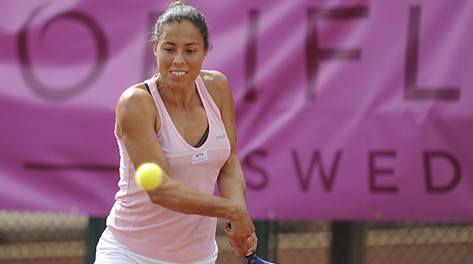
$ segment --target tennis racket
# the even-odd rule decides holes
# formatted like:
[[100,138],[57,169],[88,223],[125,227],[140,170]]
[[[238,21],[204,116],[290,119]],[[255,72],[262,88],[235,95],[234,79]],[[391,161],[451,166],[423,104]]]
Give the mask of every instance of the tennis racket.
[[260,258],[254,253],[252,253],[252,254],[246,257],[244,263],[247,264],[274,264],[274,263],[266,261]]
[[[256,253],[252,253],[244,258],[244,264],[274,264],[274,263],[266,261],[257,256]],[[231,223],[230,224],[229,222],[228,227],[231,231]]]

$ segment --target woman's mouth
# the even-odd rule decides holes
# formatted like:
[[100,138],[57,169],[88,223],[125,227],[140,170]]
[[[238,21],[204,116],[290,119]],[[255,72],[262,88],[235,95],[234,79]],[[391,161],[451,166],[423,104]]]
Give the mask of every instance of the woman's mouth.
[[180,77],[184,76],[187,72],[183,71],[170,71],[170,72],[173,76]]

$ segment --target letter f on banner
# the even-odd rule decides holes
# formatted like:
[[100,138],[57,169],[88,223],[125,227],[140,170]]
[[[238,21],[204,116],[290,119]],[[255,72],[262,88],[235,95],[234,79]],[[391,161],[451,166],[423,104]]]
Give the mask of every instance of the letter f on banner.
[[316,81],[319,69],[319,65],[322,60],[335,59],[345,59],[358,60],[360,57],[360,49],[321,49],[319,41],[319,37],[316,30],[316,24],[319,19],[348,19],[359,18],[368,16],[368,7],[359,6],[361,7],[325,9],[308,9],[308,23],[306,41],[306,51],[307,65],[308,79],[307,98],[312,99],[315,95],[315,89]]

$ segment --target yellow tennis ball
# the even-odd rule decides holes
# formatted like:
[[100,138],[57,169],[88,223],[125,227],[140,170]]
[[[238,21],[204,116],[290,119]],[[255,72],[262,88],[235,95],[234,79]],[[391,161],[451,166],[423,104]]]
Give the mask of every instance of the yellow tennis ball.
[[139,166],[135,173],[135,179],[138,185],[142,187],[143,189],[148,190],[152,190],[158,187],[162,180],[162,176],[163,172],[160,166],[154,163],[143,163],[143,164]]

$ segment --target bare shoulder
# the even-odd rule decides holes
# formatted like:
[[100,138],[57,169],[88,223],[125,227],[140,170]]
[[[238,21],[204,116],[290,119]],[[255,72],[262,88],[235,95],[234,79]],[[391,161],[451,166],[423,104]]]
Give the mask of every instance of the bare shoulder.
[[150,126],[154,124],[156,128],[158,124],[156,118],[157,114],[157,110],[154,104],[153,99],[143,83],[139,83],[128,88],[123,92],[118,102],[116,113],[116,117],[115,130],[118,136],[121,137],[123,130],[132,127],[136,127],[141,129],[149,124]]
[[147,90],[144,84],[140,83],[132,86],[126,89],[122,94],[120,98],[117,106],[116,113],[117,125],[120,126],[120,124],[128,123],[134,120],[142,120],[143,118],[156,119],[157,111],[153,101],[152,97]]
[[202,70],[200,75],[204,82],[209,92],[214,100],[219,106],[227,100],[232,99],[231,93],[228,80],[226,76],[222,73],[218,71],[212,70]]
[[218,71],[212,70],[202,70],[200,75],[208,89],[211,90],[216,89],[220,90],[229,88],[228,80],[226,76],[222,73]]
[[120,98],[120,102],[126,102],[140,100],[146,100],[147,96],[149,100],[150,96],[146,89],[145,85],[143,83],[139,83],[127,88],[122,94]]
[[217,82],[228,82],[227,77],[222,73],[218,71],[214,70],[202,70],[200,74],[202,78],[204,81]]
[[155,106],[154,105],[152,97],[147,90],[143,83],[139,83],[132,86],[126,89],[122,94],[119,100],[117,107],[117,112],[122,108],[132,107],[136,109],[144,109]]

